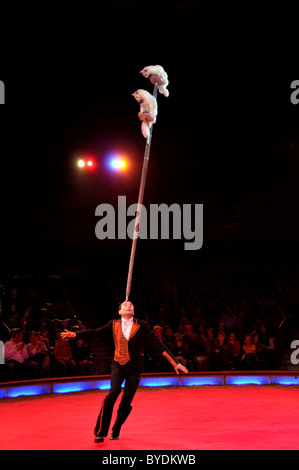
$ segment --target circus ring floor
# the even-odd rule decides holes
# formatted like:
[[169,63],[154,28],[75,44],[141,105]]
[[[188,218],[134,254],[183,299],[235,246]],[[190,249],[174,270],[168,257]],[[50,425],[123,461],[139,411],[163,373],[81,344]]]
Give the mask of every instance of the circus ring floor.
[[231,372],[208,373],[208,372],[184,375],[162,374],[144,374],[133,402],[133,411],[123,426],[119,440],[111,441],[108,437],[101,445],[93,443],[93,430],[100,407],[110,385],[110,376],[69,377],[62,379],[44,379],[27,382],[0,383],[0,410],[1,450],[99,450],[103,452],[128,451],[174,451],[227,450],[299,450],[299,444],[299,373],[275,371]]

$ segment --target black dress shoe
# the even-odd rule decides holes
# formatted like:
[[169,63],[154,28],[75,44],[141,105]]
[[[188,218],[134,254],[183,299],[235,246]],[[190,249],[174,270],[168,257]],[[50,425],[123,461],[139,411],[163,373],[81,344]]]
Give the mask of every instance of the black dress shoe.
[[120,430],[115,430],[113,428],[110,436],[110,440],[118,440],[119,438]]
[[94,441],[96,443],[100,443],[104,442],[104,437],[102,436],[95,436]]

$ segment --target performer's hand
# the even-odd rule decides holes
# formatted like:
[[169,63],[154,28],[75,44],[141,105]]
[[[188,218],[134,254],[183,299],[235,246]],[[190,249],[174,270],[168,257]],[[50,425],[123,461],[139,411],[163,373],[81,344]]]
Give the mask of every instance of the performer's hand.
[[66,329],[60,334],[61,339],[71,338],[75,338],[76,337],[76,333],[70,331]]
[[188,372],[187,368],[182,365],[182,364],[178,363],[175,367],[175,370],[177,374],[179,374],[179,370],[180,370],[185,373],[189,373]]

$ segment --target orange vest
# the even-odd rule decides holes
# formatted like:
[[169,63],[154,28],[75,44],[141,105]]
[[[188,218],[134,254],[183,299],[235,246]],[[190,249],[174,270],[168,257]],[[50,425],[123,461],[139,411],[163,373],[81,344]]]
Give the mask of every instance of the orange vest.
[[123,365],[127,363],[130,359],[128,348],[128,341],[123,334],[122,331],[121,324],[120,327],[117,332],[117,333],[114,337],[115,347],[114,360],[120,364]]
[[[113,320],[113,336],[115,347],[114,360],[120,364],[123,365],[130,361],[130,358],[128,345],[128,341],[125,337],[122,332],[122,327],[121,320]],[[136,333],[140,326],[134,322],[133,322],[130,336],[129,340]]]

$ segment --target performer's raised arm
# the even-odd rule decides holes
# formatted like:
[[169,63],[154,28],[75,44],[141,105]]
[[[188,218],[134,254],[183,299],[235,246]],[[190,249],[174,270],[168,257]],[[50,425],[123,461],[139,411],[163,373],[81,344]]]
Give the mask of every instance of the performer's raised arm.
[[62,331],[60,335],[62,339],[70,338],[74,338],[76,337],[76,333],[70,331],[66,329],[65,329],[63,333]]

